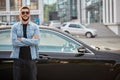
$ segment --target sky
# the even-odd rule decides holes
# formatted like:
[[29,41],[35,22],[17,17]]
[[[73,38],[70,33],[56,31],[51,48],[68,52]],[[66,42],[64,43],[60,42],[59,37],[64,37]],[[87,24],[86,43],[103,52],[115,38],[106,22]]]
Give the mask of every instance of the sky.
[[43,0],[45,4],[52,4],[56,2],[56,0]]

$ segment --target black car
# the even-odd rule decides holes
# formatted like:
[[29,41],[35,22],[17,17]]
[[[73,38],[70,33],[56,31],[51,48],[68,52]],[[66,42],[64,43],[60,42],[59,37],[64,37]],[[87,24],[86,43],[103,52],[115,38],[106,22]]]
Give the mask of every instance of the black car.
[[[92,48],[86,44],[81,41],[76,39],[72,36],[66,33],[60,31],[56,29],[48,28],[42,28],[41,26],[40,30],[40,34],[39,53],[39,59],[36,60],[37,66],[37,70],[38,74],[37,76],[38,80],[120,80],[120,53],[115,53],[108,51],[99,51]],[[4,29],[0,30],[0,79],[3,80],[13,80],[13,76],[12,72],[13,66],[13,61],[16,59],[10,58],[10,56],[12,49],[11,41],[10,36],[10,29],[8,28],[9,29]]]

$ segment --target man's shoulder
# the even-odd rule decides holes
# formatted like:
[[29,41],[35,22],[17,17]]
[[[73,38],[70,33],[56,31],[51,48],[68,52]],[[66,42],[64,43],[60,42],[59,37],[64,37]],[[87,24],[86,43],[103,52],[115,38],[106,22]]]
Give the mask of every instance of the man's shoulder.
[[20,25],[20,22],[16,22],[16,23],[12,25],[12,27],[16,27]]
[[30,22],[29,23],[31,27],[39,27],[36,23]]
[[11,26],[12,29],[16,29],[19,28],[20,24],[20,22],[17,22]]

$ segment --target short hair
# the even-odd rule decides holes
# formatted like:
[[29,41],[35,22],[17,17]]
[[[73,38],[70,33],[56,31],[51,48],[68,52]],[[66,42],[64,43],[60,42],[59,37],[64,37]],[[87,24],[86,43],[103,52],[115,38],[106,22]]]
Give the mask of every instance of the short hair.
[[29,13],[30,12],[30,8],[26,6],[24,6],[20,8],[19,11],[20,13],[22,9],[28,9]]

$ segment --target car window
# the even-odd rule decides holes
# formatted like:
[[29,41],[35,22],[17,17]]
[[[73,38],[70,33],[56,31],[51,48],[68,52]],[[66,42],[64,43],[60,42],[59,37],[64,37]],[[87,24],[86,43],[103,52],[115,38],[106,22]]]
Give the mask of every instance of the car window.
[[76,23],[76,28],[83,28],[81,25],[77,24]]
[[76,24],[69,24],[69,27],[74,28],[76,28]]
[[4,50],[7,51],[12,50],[12,48],[10,36],[10,30],[0,30],[0,51]]
[[77,48],[81,45],[79,45],[74,41],[72,39],[68,38],[57,32],[49,30],[41,30],[41,33],[40,38],[41,36],[39,51],[46,52],[44,51],[53,52],[67,52],[76,53],[77,52]]
[[[46,52],[74,52],[78,51],[76,49],[80,46],[72,40],[66,37],[61,34],[60,34],[57,32],[51,30],[41,29],[40,32],[40,40],[39,47],[39,51]],[[1,38],[0,43],[0,50],[12,50],[12,48],[10,36],[10,30],[1,30],[0,33],[0,40]]]
[[[53,30],[45,29],[40,29],[40,35],[39,50],[41,52],[57,52],[72,53],[78,53],[77,49],[82,45],[73,39],[67,36],[66,36],[63,34]],[[10,37],[10,30],[0,30],[0,51],[11,51],[12,49],[12,45]]]
[[80,25],[76,24],[70,24],[69,27],[72,28],[80,28]]
[[1,30],[0,33],[0,44],[7,44],[5,45],[10,44],[11,44],[10,35],[10,30]]
[[70,24],[69,27],[72,28],[82,28],[82,26],[78,24]]

